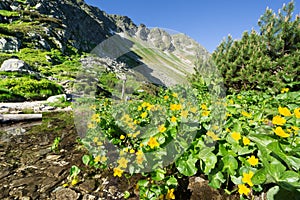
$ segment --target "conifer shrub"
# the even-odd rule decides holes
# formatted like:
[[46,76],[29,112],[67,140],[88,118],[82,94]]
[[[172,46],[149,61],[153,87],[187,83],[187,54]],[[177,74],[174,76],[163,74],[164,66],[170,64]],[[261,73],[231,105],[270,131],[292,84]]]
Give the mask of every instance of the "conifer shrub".
[[223,76],[226,87],[231,91],[250,90],[248,89],[274,92],[278,92],[282,88],[287,87],[293,90],[299,90],[300,82],[300,18],[298,15],[293,19],[294,4],[292,0],[288,5],[284,5],[282,9],[276,14],[271,9],[267,9],[265,13],[261,17],[258,22],[260,29],[259,33],[253,30],[250,32],[244,32],[240,40],[233,40],[230,36],[220,44],[212,55],[212,58]]

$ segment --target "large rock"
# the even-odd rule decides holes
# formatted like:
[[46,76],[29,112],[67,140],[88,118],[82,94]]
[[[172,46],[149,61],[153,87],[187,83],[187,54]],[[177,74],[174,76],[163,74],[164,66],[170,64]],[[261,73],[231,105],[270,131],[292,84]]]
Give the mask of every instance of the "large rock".
[[55,103],[65,101],[67,100],[67,98],[66,94],[62,94],[60,95],[52,96],[47,99],[47,102],[51,103]]
[[151,29],[149,34],[148,37],[148,42],[149,42],[159,49],[163,51],[168,50],[170,51],[174,49],[174,47],[172,43],[172,37],[165,31],[161,29],[157,28],[152,28],[154,29]]
[[141,39],[145,41],[147,41],[148,35],[150,31],[144,24],[141,24],[138,28],[137,33],[136,31],[136,36]]
[[14,37],[10,38],[11,37],[7,38],[0,38],[0,51],[5,52],[6,52],[10,53],[19,51],[19,49],[21,45],[21,44],[17,38],[12,38]]
[[25,72],[29,73],[32,72],[28,64],[21,60],[14,58],[10,58],[12,59],[5,60],[1,66],[0,71],[13,72]]

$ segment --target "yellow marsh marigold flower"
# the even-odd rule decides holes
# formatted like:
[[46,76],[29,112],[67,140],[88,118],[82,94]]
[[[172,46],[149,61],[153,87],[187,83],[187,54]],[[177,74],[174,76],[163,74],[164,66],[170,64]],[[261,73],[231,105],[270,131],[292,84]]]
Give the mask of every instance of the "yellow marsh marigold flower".
[[96,163],[100,161],[101,160],[101,156],[99,155],[98,155],[94,158],[94,162],[96,162]]
[[101,162],[106,162],[107,161],[107,157],[106,156],[102,156],[101,158]]
[[177,120],[178,119],[174,116],[172,116],[170,120],[171,122],[175,123]]
[[180,113],[181,117],[186,118],[188,117],[188,111],[183,111]]
[[295,126],[291,126],[291,127],[295,132],[296,136],[298,134],[300,129],[299,128]]
[[229,132],[232,131],[228,128],[224,129],[227,131],[225,132]]
[[143,151],[142,150],[138,150],[136,153],[136,155],[143,155]]
[[245,145],[249,145],[250,144],[250,140],[246,137],[243,137],[243,144]]
[[98,137],[94,137],[93,140],[94,143],[96,143],[100,140],[99,139]]
[[151,137],[150,138],[147,144],[149,145],[151,149],[152,149],[159,146],[159,144],[156,139],[157,138]]
[[176,110],[181,110],[182,106],[181,104],[177,104],[176,106]]
[[238,95],[237,97],[238,99],[242,99],[242,96]]
[[300,118],[300,108],[296,108],[294,111],[294,113],[296,117],[296,118]]
[[170,107],[171,112],[172,111],[176,111],[181,109],[182,108],[181,104],[171,104]]
[[231,98],[229,101],[229,104],[234,104],[234,102]]
[[160,125],[158,128],[159,132],[163,133],[164,132],[166,131],[166,128],[164,124]]
[[249,188],[244,185],[246,184],[239,184],[238,186],[238,190],[239,194],[244,195],[242,194],[247,195],[250,193],[250,189]]
[[89,129],[93,129],[97,126],[95,124],[91,123],[89,123],[88,126]]
[[100,120],[100,115],[98,114],[93,114],[91,118],[92,121],[94,122],[98,122],[99,124]]
[[292,114],[288,108],[286,107],[279,107],[278,110],[280,114],[286,117],[292,116]]
[[202,116],[205,116],[203,117],[209,116],[210,112],[211,111],[205,110],[203,111],[202,112]]
[[253,155],[247,160],[250,165],[252,166],[256,166],[258,163],[258,158],[257,158]]
[[135,152],[134,148],[133,150],[132,148],[129,152],[132,154],[136,153]]
[[290,134],[285,133],[285,131],[280,127],[276,127],[275,131],[273,128],[273,130],[275,133],[277,135],[284,138],[290,137]]
[[124,171],[119,168],[114,168],[114,174],[112,175],[116,176],[121,177],[123,172]]
[[124,140],[125,138],[124,134],[123,136],[122,134],[120,137],[121,140]]
[[282,88],[281,93],[284,93],[289,91],[289,88]]
[[120,167],[122,168],[126,168],[127,166],[128,160],[126,158],[122,157],[117,161]]
[[241,134],[238,132],[233,132],[232,134],[231,132],[231,137],[236,141],[238,142],[241,138]]
[[240,113],[244,116],[249,118],[253,116],[249,113],[245,111],[243,111]]
[[175,189],[169,189],[166,195],[166,199],[168,200],[173,199],[175,199],[174,190]]
[[272,120],[272,123],[276,125],[284,125],[286,122],[286,120],[280,116],[276,115],[278,116],[274,116]]
[[154,107],[154,105],[150,105],[148,106],[147,107],[148,112],[149,111],[153,109]]
[[104,144],[100,141],[98,141],[97,144],[98,146],[102,146]]
[[164,100],[168,100],[169,98],[169,96],[167,94],[165,97],[164,95]]
[[144,102],[140,105],[144,108],[145,107],[147,107],[148,103],[147,102]]
[[172,96],[176,98],[178,98],[178,94],[177,93],[173,93]]
[[161,194],[160,193],[159,200],[164,200],[164,196],[165,195]]
[[197,108],[195,107],[193,107],[189,110],[193,113],[196,113],[197,112]]
[[142,110],[142,106],[138,106],[137,110],[140,111]]
[[254,174],[251,170],[249,173],[243,173],[242,181],[245,183],[246,183],[250,186],[251,186],[252,188],[253,184],[251,180]]
[[71,185],[74,186],[79,182],[78,177],[77,176],[73,178],[71,182]]
[[134,138],[136,138],[138,134],[139,136],[140,132],[141,131],[138,131],[131,136]]
[[233,115],[230,113],[226,113],[227,118],[228,117],[231,117]]
[[208,106],[207,108],[206,104],[201,104],[201,109],[206,110],[208,110]]
[[144,157],[140,155],[136,157],[136,161],[138,164],[142,164],[144,160]]
[[146,118],[148,114],[147,112],[144,112],[140,115],[142,119]]
[[213,139],[215,141],[219,140],[220,139],[214,132],[210,131],[209,131],[205,134],[207,135]]

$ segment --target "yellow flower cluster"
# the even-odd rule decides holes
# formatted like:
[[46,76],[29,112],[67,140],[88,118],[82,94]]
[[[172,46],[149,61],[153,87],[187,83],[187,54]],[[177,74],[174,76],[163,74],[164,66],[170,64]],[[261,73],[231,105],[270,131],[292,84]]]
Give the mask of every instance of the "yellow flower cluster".
[[[274,125],[278,125],[273,131],[275,134],[283,138],[287,138],[290,137],[290,134],[286,132],[285,131],[281,126],[283,126],[286,124],[287,120],[284,117],[291,117],[291,116],[295,115],[296,118],[300,118],[300,108],[298,108],[294,109],[294,114],[289,110],[289,108],[280,106],[278,109],[278,111],[280,115],[277,115],[273,117],[272,122]],[[286,130],[291,133],[294,131],[295,131],[295,135],[296,133],[297,135],[299,128],[295,126],[292,126]],[[281,116],[285,116],[283,117]]]
[[144,156],[142,155],[144,155],[142,151],[140,150],[139,149],[136,153],[136,161],[138,164],[142,164],[144,160]]
[[213,139],[215,141],[220,140],[220,139],[215,133],[211,131],[207,131],[206,135],[207,135]]
[[207,105],[205,104],[201,104],[202,114],[203,117],[205,117],[209,116],[210,112],[208,109]]
[[156,138],[152,137],[151,136],[147,144],[149,145],[151,149],[156,148],[154,147],[159,147],[159,143],[157,142]]
[[177,111],[181,110],[182,106],[181,104],[171,104],[170,106],[170,110],[173,111]]
[[282,88],[281,91],[281,93],[285,93],[289,91],[289,88]]
[[241,114],[246,117],[249,118],[253,117],[252,116],[251,114],[245,111],[242,111]]
[[248,184],[251,188],[253,185],[252,180],[251,180],[254,174],[251,170],[249,173],[243,173],[242,181],[244,184],[239,184],[238,187],[238,191],[241,195],[245,194],[243,195],[248,195],[250,192],[251,191],[250,188],[248,188],[245,184]]

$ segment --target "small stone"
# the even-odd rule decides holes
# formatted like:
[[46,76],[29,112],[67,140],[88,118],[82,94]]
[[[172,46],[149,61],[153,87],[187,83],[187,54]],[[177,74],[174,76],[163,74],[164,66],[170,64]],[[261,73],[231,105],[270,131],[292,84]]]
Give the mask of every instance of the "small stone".
[[88,193],[94,190],[96,186],[96,184],[94,180],[87,180],[85,181],[81,184],[79,185],[79,189],[84,191],[84,192]]
[[68,188],[58,187],[60,188],[58,188],[51,193],[51,195],[52,199],[65,200],[77,200],[79,198],[80,194],[76,193],[75,191]]
[[49,155],[45,158],[48,160],[55,161],[53,160],[57,160],[62,156],[58,155]]
[[85,194],[82,199],[83,200],[94,200],[97,198],[95,196],[87,194]]

